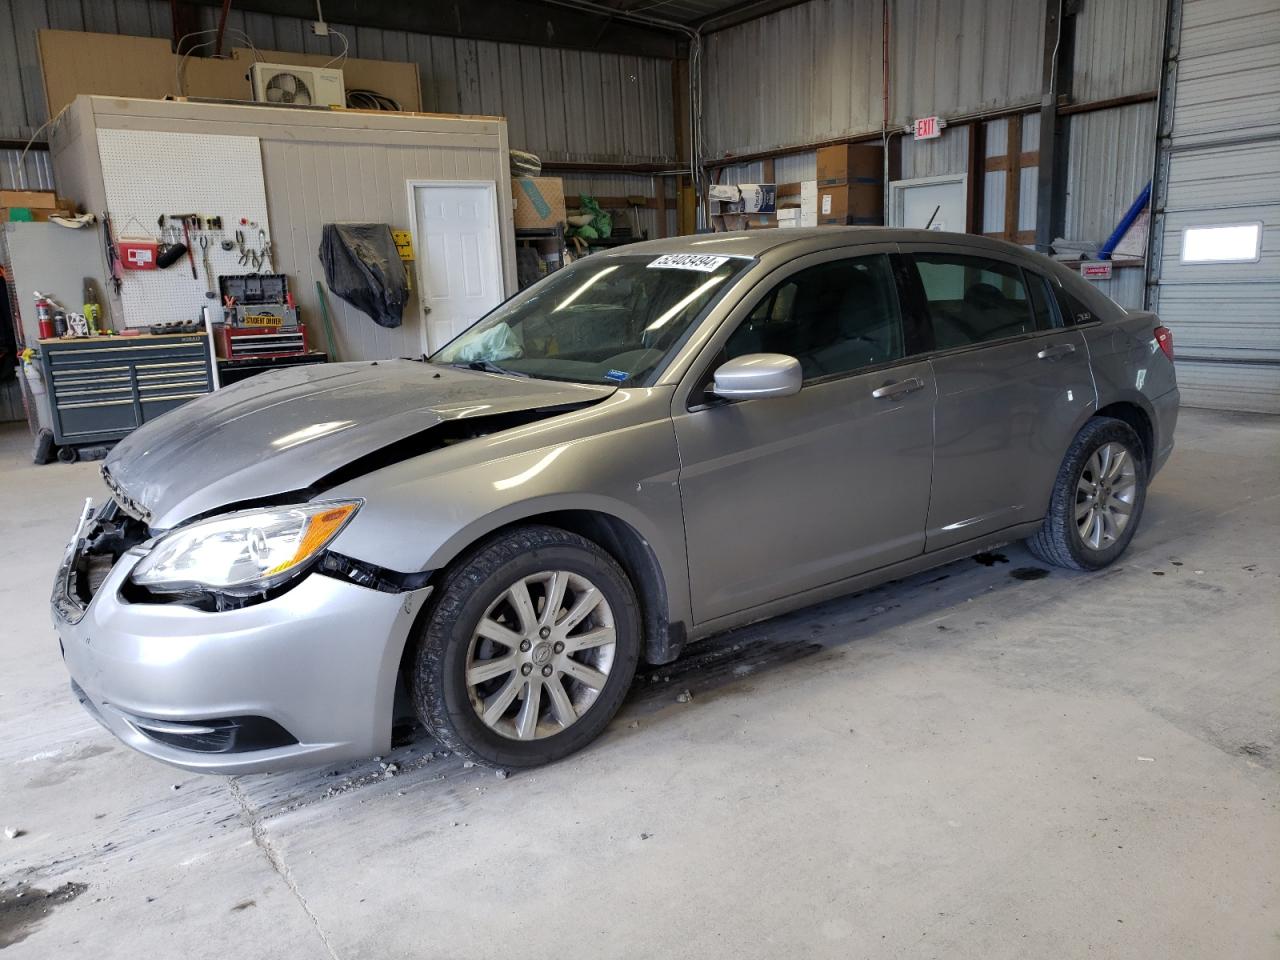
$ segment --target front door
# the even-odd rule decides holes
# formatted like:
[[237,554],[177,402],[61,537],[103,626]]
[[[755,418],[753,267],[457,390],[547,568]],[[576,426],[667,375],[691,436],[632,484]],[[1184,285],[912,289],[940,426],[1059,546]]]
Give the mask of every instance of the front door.
[[487,183],[426,183],[412,184],[416,219],[415,248],[418,259],[418,295],[424,318],[427,353],[436,351],[504,300],[499,234],[493,184]]
[[1064,328],[1043,277],[1011,260],[902,245],[910,251],[935,341],[931,362],[939,393],[935,418],[935,462],[926,545],[929,552],[1043,518],[1060,464],[1078,428],[1097,403],[1086,344],[1080,331]]
[[[694,619],[702,623],[918,555],[922,550],[930,485],[934,385],[929,363],[910,359],[914,349],[904,331],[889,251],[864,255],[835,250],[801,260],[763,282],[726,323],[726,330],[709,345],[687,403],[673,416],[681,460],[680,487],[685,520]],[[793,397],[723,402],[703,392],[716,365],[733,357],[766,351],[797,357],[804,373],[804,387]]]

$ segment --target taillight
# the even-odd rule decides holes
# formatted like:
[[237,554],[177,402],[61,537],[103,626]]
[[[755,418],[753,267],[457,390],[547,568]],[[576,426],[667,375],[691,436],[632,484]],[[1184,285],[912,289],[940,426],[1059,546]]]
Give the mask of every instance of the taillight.
[[1154,328],[1153,334],[1160,348],[1170,361],[1174,360],[1173,334],[1167,327],[1161,325]]

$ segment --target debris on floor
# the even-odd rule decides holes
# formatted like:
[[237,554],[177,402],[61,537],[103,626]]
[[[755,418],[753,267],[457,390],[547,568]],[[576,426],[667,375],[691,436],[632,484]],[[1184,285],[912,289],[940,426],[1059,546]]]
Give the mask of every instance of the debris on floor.
[[684,689],[675,698],[677,703],[689,703],[693,698],[692,694],[688,689]]
[[25,832],[21,829],[13,826],[6,826],[4,829],[4,834],[6,838],[11,840],[23,836]]

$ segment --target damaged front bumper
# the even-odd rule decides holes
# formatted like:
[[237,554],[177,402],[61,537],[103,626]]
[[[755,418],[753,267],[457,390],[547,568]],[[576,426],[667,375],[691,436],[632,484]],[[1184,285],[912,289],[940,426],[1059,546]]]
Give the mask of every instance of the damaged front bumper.
[[211,612],[178,603],[130,603],[121,592],[143,551],[131,549],[118,560],[87,601],[75,589],[77,551],[84,545],[84,518],[59,570],[52,601],[53,620],[76,695],[101,724],[128,745],[152,757],[194,772],[237,774],[283,769],[370,756],[389,748],[399,663],[416,618],[433,589],[428,586],[396,593],[373,589],[313,571],[280,596],[239,609]]

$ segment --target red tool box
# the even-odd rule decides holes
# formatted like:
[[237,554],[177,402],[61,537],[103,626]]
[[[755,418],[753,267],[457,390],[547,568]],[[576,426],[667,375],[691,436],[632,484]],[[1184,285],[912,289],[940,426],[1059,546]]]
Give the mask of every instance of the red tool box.
[[277,327],[235,327],[225,324],[214,330],[218,356],[224,359],[241,359],[249,357],[270,358],[304,354],[308,351],[305,325],[299,322],[293,329],[283,330]]

